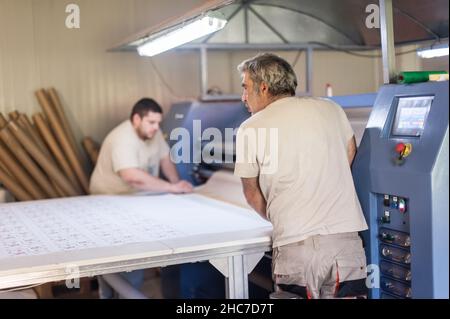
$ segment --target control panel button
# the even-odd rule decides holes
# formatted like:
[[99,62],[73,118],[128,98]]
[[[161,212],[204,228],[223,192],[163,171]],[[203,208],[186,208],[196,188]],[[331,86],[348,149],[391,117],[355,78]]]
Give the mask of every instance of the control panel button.
[[400,213],[405,213],[407,209],[406,207],[406,203],[405,199],[401,198],[400,198],[398,202],[398,209]]
[[390,222],[390,212],[388,211],[384,211],[383,215],[380,219],[380,222],[383,224],[389,224]]
[[385,193],[383,201],[383,205],[386,207],[390,207],[390,196],[386,194]]
[[412,298],[412,290],[411,288],[407,288],[406,291],[406,293],[405,297],[408,298]]
[[411,262],[411,255],[412,254],[408,253],[404,256],[403,261],[405,264],[410,264]]
[[412,296],[412,291],[410,286],[409,283],[406,283],[400,282],[396,280],[391,280],[387,278],[381,278],[381,288],[385,291],[393,294],[403,298],[411,298]]
[[379,236],[380,240],[388,243],[397,245],[405,248],[409,248],[411,245],[411,239],[409,235],[409,234],[390,229],[382,228],[380,230]]
[[411,264],[411,254],[407,250],[381,244],[380,247],[380,257],[385,260],[403,264],[403,265],[408,266]]
[[397,152],[400,156],[403,153],[406,148],[406,145],[403,143],[397,143],[395,147],[396,154]]
[[411,273],[410,269],[403,266],[400,266],[387,261],[382,260],[380,263],[380,269],[381,273],[402,281],[404,281],[408,283],[411,282]]
[[393,290],[394,289],[394,285],[393,282],[390,281],[386,281],[384,284],[385,289],[389,290]]
[[392,197],[391,208],[398,209],[399,202],[398,201],[398,197],[396,196],[394,196]]
[[405,247],[410,247],[411,245],[411,241],[410,236],[406,236],[404,240],[403,245]]
[[397,165],[403,165],[405,161],[406,157],[407,157],[411,154],[412,150],[412,144],[410,143],[397,143],[395,146],[395,151],[397,154],[397,155],[394,160],[394,163]]
[[382,250],[382,255],[385,257],[390,257],[392,254],[391,250],[389,248],[385,247]]
[[405,279],[407,281],[411,281],[412,275],[410,270],[408,270],[406,274]]
[[393,235],[388,233],[382,232],[380,235],[381,239],[388,242],[395,242],[393,241],[397,238]]

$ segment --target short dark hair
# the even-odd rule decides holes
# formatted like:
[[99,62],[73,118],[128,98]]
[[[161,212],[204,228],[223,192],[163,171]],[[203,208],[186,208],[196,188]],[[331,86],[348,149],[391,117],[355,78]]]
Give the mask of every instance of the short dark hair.
[[134,105],[130,116],[130,120],[133,120],[134,114],[138,114],[140,118],[141,118],[145,117],[148,113],[149,112],[159,113],[163,114],[163,111],[161,107],[157,102],[150,98],[144,98],[140,100]]

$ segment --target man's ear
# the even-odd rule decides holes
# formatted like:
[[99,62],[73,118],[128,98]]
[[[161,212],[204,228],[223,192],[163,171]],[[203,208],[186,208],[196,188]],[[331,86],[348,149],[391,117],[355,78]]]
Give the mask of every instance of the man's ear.
[[138,115],[137,113],[133,115],[132,120],[132,124],[135,125],[135,124],[138,125],[140,121],[140,118],[141,120],[139,113]]
[[260,87],[260,92],[263,94],[268,94],[268,86],[265,82],[261,82]]

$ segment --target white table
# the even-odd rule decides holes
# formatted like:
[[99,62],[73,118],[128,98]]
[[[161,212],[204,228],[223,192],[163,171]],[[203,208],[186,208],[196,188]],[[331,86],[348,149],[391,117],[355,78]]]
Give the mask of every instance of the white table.
[[267,251],[271,251],[271,225],[252,211],[195,194],[186,195],[132,196],[91,196],[8,204],[0,204],[0,289],[4,289],[98,275],[207,260],[227,278],[227,298],[248,298],[248,275]]

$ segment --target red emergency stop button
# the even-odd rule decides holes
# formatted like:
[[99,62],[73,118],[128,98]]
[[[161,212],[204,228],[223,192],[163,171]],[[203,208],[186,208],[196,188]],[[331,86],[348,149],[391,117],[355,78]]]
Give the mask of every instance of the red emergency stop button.
[[403,143],[398,143],[395,148],[395,151],[401,155],[404,151],[406,147],[407,146]]
[[399,156],[394,159],[394,163],[397,165],[403,165],[405,161],[405,158],[409,156],[412,150],[412,144],[410,143],[405,143],[399,142],[401,143],[397,143],[395,147],[395,151],[398,155]]

